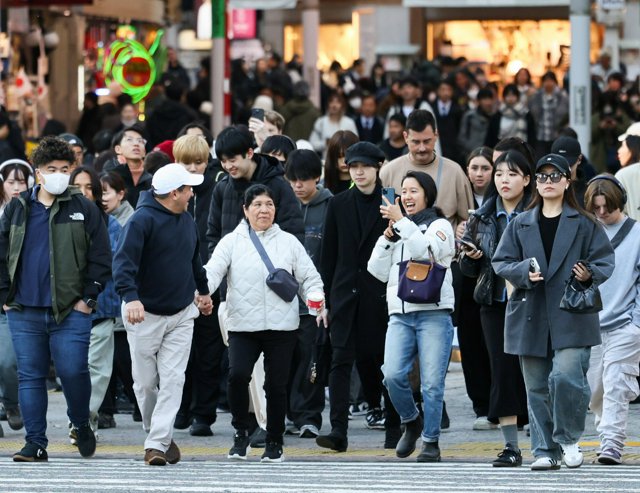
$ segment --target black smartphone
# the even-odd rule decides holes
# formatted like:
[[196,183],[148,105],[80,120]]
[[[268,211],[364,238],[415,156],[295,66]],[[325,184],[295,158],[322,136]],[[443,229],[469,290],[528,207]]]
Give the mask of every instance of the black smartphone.
[[456,239],[456,243],[457,243],[462,247],[468,250],[474,251],[478,251],[478,247],[473,243],[469,241],[461,239]]
[[255,118],[261,121],[264,121],[264,109],[260,108],[252,108],[251,113],[251,117]]
[[[390,204],[394,204],[395,202],[395,189],[391,187],[385,187],[383,188],[382,189],[382,197],[386,197]],[[382,205],[390,205],[386,203],[384,199],[382,199]]]

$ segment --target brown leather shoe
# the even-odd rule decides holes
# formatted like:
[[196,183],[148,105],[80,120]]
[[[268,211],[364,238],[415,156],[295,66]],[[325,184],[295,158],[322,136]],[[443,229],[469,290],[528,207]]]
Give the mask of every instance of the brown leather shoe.
[[175,464],[179,462],[181,458],[181,453],[179,448],[176,443],[172,440],[170,445],[168,449],[165,454],[167,462],[170,464]]
[[165,455],[162,451],[155,449],[145,449],[145,455],[144,460],[146,465],[162,466],[166,465],[167,459]]

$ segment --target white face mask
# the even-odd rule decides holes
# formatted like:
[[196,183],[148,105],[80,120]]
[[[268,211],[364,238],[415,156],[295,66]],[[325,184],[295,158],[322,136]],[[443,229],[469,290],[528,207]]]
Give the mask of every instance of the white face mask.
[[357,97],[349,100],[349,103],[352,108],[356,110],[361,108],[362,101],[361,98],[357,98]]
[[70,179],[70,175],[62,173],[57,173],[45,174],[41,173],[43,180],[42,187],[49,193],[53,195],[59,195],[63,193],[68,187]]

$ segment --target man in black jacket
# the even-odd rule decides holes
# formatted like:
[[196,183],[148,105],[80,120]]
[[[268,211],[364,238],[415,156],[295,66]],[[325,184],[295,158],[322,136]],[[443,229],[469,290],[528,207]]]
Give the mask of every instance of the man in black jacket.
[[[376,427],[383,422],[386,431],[385,448],[395,448],[400,435],[400,420],[383,387],[381,367],[384,359],[384,347],[388,316],[386,298],[386,285],[368,273],[367,264],[376,242],[389,224],[381,217],[379,208],[382,202],[382,188],[378,177],[379,169],[385,159],[384,153],[376,146],[368,142],[360,142],[348,147],[345,156],[354,187],[333,197],[329,203],[325,223],[320,270],[324,284],[330,319],[332,362],[329,376],[331,433],[316,438],[319,446],[342,452],[348,447],[347,435],[350,383],[350,375],[355,361],[365,396],[371,410],[367,417],[368,427]],[[386,419],[380,408],[381,395],[385,395]]]
[[[195,319],[192,345],[186,372],[181,405],[177,415],[174,427],[183,430],[191,425],[189,431],[192,436],[212,436],[211,425],[215,422],[222,372],[222,358],[225,347],[222,338],[217,313],[209,315],[202,314]],[[203,183],[193,187],[194,196],[189,200],[188,211],[194,219],[198,230],[200,256],[204,265],[209,257],[206,234],[209,209],[217,177],[222,176],[215,172],[213,164],[209,162],[210,155],[207,141],[201,135],[184,135],[176,140],[173,145],[173,154],[176,162],[184,166],[190,173],[203,176]],[[213,300],[216,305],[218,301],[214,295]]]
[[88,365],[88,355],[91,330],[91,314],[97,304],[97,297],[110,277],[111,250],[105,222],[95,203],[84,198],[78,190],[68,190],[69,175],[75,155],[68,143],[56,137],[45,137],[31,155],[40,184],[8,203],[0,222],[0,304],[6,312],[17,359],[19,380],[19,399],[26,431],[26,444],[12,459],[18,462],[41,462],[48,461],[46,427],[47,393],[45,384],[51,358],[61,380],[70,419],[78,448],[83,457],[93,456],[96,446],[95,436],[89,424],[89,406],[91,387]]

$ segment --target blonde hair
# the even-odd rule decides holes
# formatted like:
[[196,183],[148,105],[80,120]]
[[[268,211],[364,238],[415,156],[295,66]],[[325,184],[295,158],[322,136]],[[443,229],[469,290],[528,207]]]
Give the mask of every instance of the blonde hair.
[[264,115],[264,120],[270,123],[276,127],[281,133],[285,124],[285,120],[283,116],[279,113],[275,111],[271,110],[265,110]]
[[191,164],[199,161],[205,163],[208,161],[210,149],[204,137],[200,135],[185,135],[176,139],[173,145],[173,154],[176,162],[184,164]]

